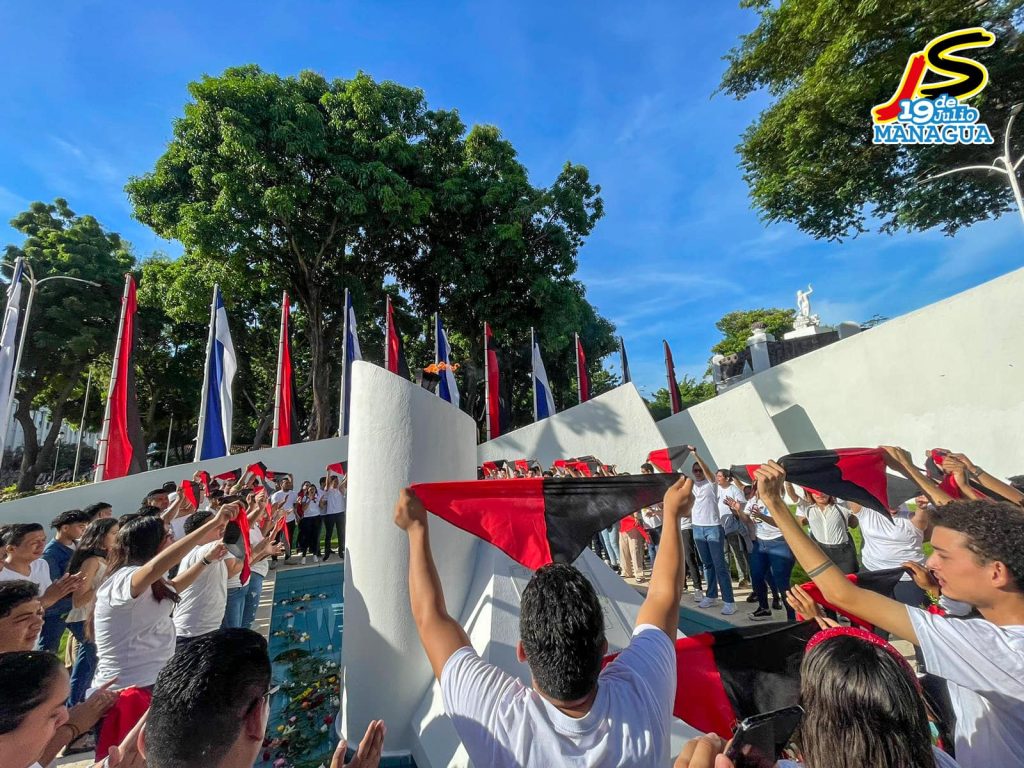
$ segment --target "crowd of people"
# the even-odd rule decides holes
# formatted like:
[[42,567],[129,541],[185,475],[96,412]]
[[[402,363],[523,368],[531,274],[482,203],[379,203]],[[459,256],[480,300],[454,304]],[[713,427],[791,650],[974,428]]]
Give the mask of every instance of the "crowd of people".
[[[963,454],[946,453],[943,467],[960,491],[933,480],[899,447],[884,448],[889,467],[914,482],[920,495],[891,516],[788,483],[784,468],[772,460],[758,467],[746,485],[690,448],[694,462],[658,503],[598,537],[606,557],[615,546],[623,576],[642,577],[645,556],[651,560],[651,576],[630,644],[608,664],[603,609],[592,584],[573,566],[557,562],[537,570],[522,593],[517,657],[530,669],[531,686],[479,657],[463,628],[448,614],[430,546],[428,513],[412,490],[401,492],[394,521],[408,536],[410,609],[448,714],[474,766],[660,766],[726,768],[743,765],[815,768],[975,768],[1021,764],[1024,747],[1024,492],[987,473]],[[64,747],[97,729],[106,766],[169,768],[249,768],[259,757],[274,692],[266,641],[251,629],[252,604],[232,547],[228,526],[249,520],[251,581],[261,564],[290,553],[280,537],[290,526],[302,556],[320,557],[319,538],[329,485],[294,488],[289,476],[273,492],[262,483],[212,490],[197,511],[181,494],[153,491],[140,510],[115,519],[108,504],[59,515],[49,544],[41,525],[9,525],[0,532],[5,551],[0,583],[0,768],[46,765]],[[780,611],[817,622],[821,630],[808,642],[800,672],[800,719],[784,751],[759,764],[716,735],[695,738],[676,756],[668,749],[676,684],[675,641],[688,570],[702,609],[723,602],[723,614],[735,612],[729,554],[738,580],[751,583],[756,620]],[[913,643],[929,673],[945,681],[953,721],[940,722],[923,697],[919,671],[887,641],[890,635]],[[858,586],[848,573],[903,568],[907,576],[889,596]],[[386,727],[373,720],[348,765],[367,768],[379,762]],[[847,624],[790,582],[798,562],[831,610],[857,617],[874,631]],[[53,653],[66,629],[79,643],[70,676]],[[331,765],[342,766],[351,751],[343,744]],[[855,547],[850,528],[859,527],[863,546]]]

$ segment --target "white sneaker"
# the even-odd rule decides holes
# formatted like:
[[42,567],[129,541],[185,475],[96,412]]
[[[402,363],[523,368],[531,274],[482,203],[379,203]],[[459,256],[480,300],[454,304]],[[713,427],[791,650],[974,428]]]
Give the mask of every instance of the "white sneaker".
[[721,612],[722,615],[732,615],[736,613],[736,608],[735,603],[724,603]]
[[693,595],[693,601],[698,602],[703,601],[705,598],[703,590],[699,589],[695,589]]
[[704,609],[714,606],[718,602],[717,598],[705,597],[698,603],[698,607]]
[[307,564],[306,563],[306,559],[307,559],[305,555],[304,554],[301,558],[300,564],[303,565]]
[[320,562],[320,558],[314,555],[313,558],[312,562],[314,563],[318,563]]

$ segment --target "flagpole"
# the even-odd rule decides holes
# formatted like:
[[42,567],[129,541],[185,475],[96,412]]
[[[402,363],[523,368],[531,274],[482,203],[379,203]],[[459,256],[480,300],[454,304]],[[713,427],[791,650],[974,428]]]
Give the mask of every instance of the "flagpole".
[[94,482],[102,482],[108,451],[111,412],[111,401],[117,379],[117,370],[122,348],[123,332],[127,307],[127,300],[132,277],[130,273],[126,274],[124,291],[122,298],[122,306],[108,392],[98,451],[97,462],[94,477]]
[[210,323],[204,370],[204,375],[201,393],[200,411],[194,457],[194,462],[202,459],[201,453],[205,430],[205,423],[208,405],[208,388],[215,333],[216,313],[216,301],[219,285],[215,284],[211,301]]
[[341,391],[339,413],[340,417],[338,435],[339,437],[344,436],[344,432],[346,412],[346,377],[348,365],[349,311],[349,289],[345,288],[344,298],[343,343],[341,370]]
[[537,388],[535,362],[536,358],[536,347],[535,332],[533,327],[531,327],[531,372],[532,370],[531,386],[533,394],[533,414],[535,424],[538,420]]
[[487,441],[492,440],[491,429],[491,406],[489,381],[490,377],[489,368],[489,354],[487,324],[485,320],[484,325],[484,357],[485,387],[485,432]]
[[72,482],[77,480],[80,462],[81,451],[85,427],[85,422],[89,397],[91,388],[92,368],[90,365],[88,372],[87,383],[83,404],[82,415],[77,443],[76,454],[72,478]]
[[391,309],[391,300],[389,295],[387,295],[386,300],[385,334],[384,363],[385,370],[390,370],[389,359],[390,335],[392,314]]
[[279,353],[277,367],[275,389],[275,400],[274,423],[272,434],[272,447],[278,447],[279,441],[280,426],[281,392],[283,357],[285,338],[285,320],[288,304],[288,295],[286,291],[283,294],[279,338]]
[[579,405],[583,403],[582,382],[579,353],[580,347],[579,337],[578,333],[574,333],[575,343],[575,350],[577,374],[578,396]]
[[168,465],[169,451],[172,431],[173,425],[173,415],[171,415],[169,425],[167,439],[166,443],[164,460],[163,465],[165,469]]

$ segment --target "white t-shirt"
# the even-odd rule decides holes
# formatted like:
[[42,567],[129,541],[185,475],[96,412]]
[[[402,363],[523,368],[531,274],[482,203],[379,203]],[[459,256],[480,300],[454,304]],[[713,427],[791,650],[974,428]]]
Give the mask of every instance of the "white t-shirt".
[[324,511],[324,515],[331,515],[340,514],[345,511],[345,499],[341,491],[335,488],[329,488],[324,493],[326,501],[326,505]]
[[[228,581],[226,561],[235,558],[229,554],[223,559],[203,567],[199,575],[192,584],[181,592],[181,600],[175,609],[173,618],[176,634],[183,637],[195,637],[212,632],[220,628],[224,618],[226,608]],[[209,555],[221,542],[215,541],[193,548],[181,561],[179,573],[183,573]],[[240,582],[235,586],[242,587]]]
[[311,518],[321,516],[323,512],[319,505],[319,502],[321,494],[319,491],[315,491],[310,494],[308,494],[304,509],[304,518]]
[[181,539],[186,535],[185,530],[185,525],[190,515],[179,515],[170,521],[169,525],[174,535],[176,541]]
[[47,563],[44,559],[40,558],[30,563],[29,574],[26,576],[12,569],[8,564],[0,572],[0,582],[23,580],[31,581],[39,586],[39,595],[41,596],[52,583],[50,576],[49,567]]
[[[962,768],[962,765],[956,761],[948,754],[934,747],[932,749],[935,760],[936,768]],[[775,764],[775,768],[804,768],[804,764],[790,760],[780,760]]]
[[277,490],[271,497],[271,503],[275,505],[284,500],[284,502],[281,508],[288,511],[285,521],[287,523],[295,522],[296,518],[293,510],[298,493],[293,489],[289,491]]
[[648,507],[642,508],[641,513],[641,517],[646,528],[651,529],[663,526],[663,504],[659,503]]
[[[857,515],[863,538],[861,557],[864,570],[881,570],[901,567],[903,563],[909,561],[924,564],[927,559],[923,550],[924,533],[911,522],[909,512],[903,507],[893,515],[893,523],[877,511],[864,507]],[[909,580],[910,576],[905,573],[901,580]]]
[[746,514],[754,521],[757,540],[768,541],[782,538],[783,535],[780,529],[765,522],[758,518],[753,516],[753,511],[756,510],[761,513],[766,513],[766,507],[757,496],[753,496],[750,500],[746,502],[745,509]]
[[694,482],[693,487],[694,500],[692,510],[692,524],[696,526],[720,526],[718,502],[718,487],[715,483],[708,480],[703,481]]
[[723,518],[727,516],[733,516],[733,512],[726,502],[727,499],[738,501],[740,504],[745,505],[746,499],[742,491],[731,484],[724,488],[718,486],[718,504],[719,518]]
[[170,598],[159,602],[153,597],[151,588],[146,588],[136,599],[131,596],[131,577],[141,566],[124,566],[113,573],[98,589],[94,611],[95,636],[97,648],[98,663],[93,684],[98,685],[117,676],[117,688],[153,686],[159,672],[174,652],[175,642],[175,628],[170,616],[176,604]]
[[1021,764],[1024,759],[1024,626],[998,626],[983,619],[946,619],[909,606],[908,612],[929,672],[946,680],[953,710],[957,720],[954,732],[956,759],[962,768],[991,768]]
[[849,540],[848,523],[850,512],[848,508],[838,504],[829,504],[823,509],[819,508],[816,504],[798,500],[796,516],[807,518],[812,536],[818,543],[830,546],[836,546],[844,544]]
[[[251,572],[258,574],[264,577],[269,573],[270,558],[265,558],[259,561],[251,563],[250,566]],[[264,537],[258,525],[254,524],[250,526],[249,535],[251,548],[255,549],[255,547],[263,541]]]
[[599,674],[597,694],[590,712],[578,719],[567,716],[517,678],[482,660],[471,647],[462,647],[447,660],[439,680],[445,708],[474,765],[489,768],[518,768],[522,766],[602,766],[661,766],[670,763],[669,738],[676,677],[674,644],[663,631],[649,624],[636,627],[630,645]]

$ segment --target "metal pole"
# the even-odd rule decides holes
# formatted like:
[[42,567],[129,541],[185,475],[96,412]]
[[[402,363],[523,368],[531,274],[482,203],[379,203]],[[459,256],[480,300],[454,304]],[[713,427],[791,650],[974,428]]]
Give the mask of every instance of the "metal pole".
[[343,323],[341,375],[339,418],[339,425],[338,436],[341,437],[345,435],[346,404],[346,377],[349,363],[348,356],[349,321],[349,289],[346,287],[344,297],[344,316]]
[[63,423],[58,432],[58,436],[56,442],[56,446],[54,466],[53,472],[51,480],[51,484],[55,484],[56,480],[61,444],[61,439],[63,436]]
[[579,404],[583,404],[582,391],[582,380],[579,354],[580,346],[578,333],[574,333],[577,376],[578,398]]
[[385,370],[390,370],[389,349],[390,343],[389,333],[391,329],[392,318],[391,301],[389,294],[386,298],[385,338],[384,341],[385,345],[384,352],[384,364]]
[[488,442],[492,439],[491,430],[491,406],[489,380],[489,359],[488,332],[487,322],[484,322],[484,357],[485,387],[485,410],[486,438]]
[[275,390],[275,402],[274,423],[272,435],[272,447],[278,447],[279,439],[280,422],[282,370],[286,325],[286,314],[288,310],[288,294],[284,291],[282,302],[282,308],[279,338],[279,354],[276,377]]
[[1004,136],[1004,153],[1002,158],[1013,194],[1017,205],[1019,214],[1024,222],[1024,201],[1019,182],[1016,175],[1016,167],[1011,158],[1010,153],[1010,137],[1013,123],[1022,108],[1022,104],[1017,104],[1012,108]]
[[533,395],[533,408],[534,422],[536,423],[538,419],[538,413],[536,375],[535,363],[536,357],[536,344],[534,328],[530,327],[531,335],[531,369],[532,373],[531,380],[531,387]]
[[118,365],[122,346],[124,323],[127,306],[127,300],[132,278],[130,274],[126,274],[125,285],[122,300],[122,311],[121,311],[112,369],[99,445],[94,482],[102,482],[108,450],[111,411],[111,401],[113,392],[116,385]]
[[[199,461],[203,458],[201,453],[205,430],[205,422],[208,404],[208,389],[215,330],[216,312],[216,302],[219,286],[215,283],[211,305],[210,324],[204,369],[204,376],[201,395],[199,419],[194,456],[194,461]],[[227,446],[229,454],[231,446]],[[166,467],[166,458],[164,466]]]
[[74,466],[72,480],[77,480],[79,471],[81,451],[85,427],[85,422],[89,396],[91,388],[92,370],[91,365],[88,372],[87,385],[83,404],[82,415],[77,442],[75,461]]
[[168,466],[169,452],[172,430],[173,426],[173,415],[171,415],[169,423],[163,466],[165,468]]

